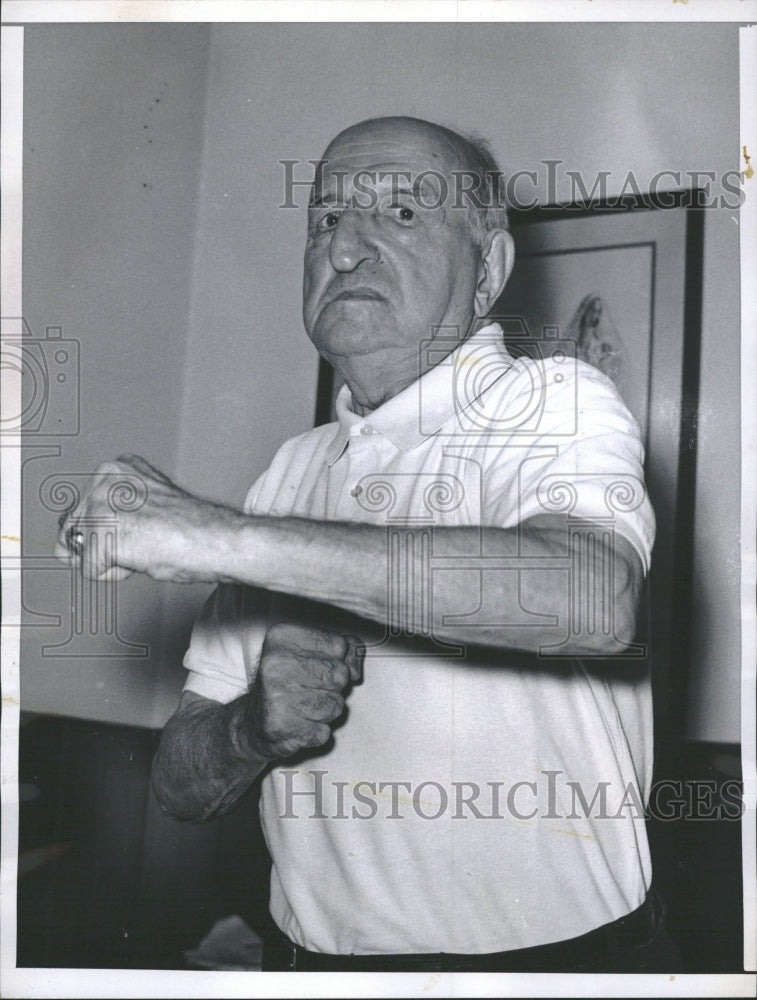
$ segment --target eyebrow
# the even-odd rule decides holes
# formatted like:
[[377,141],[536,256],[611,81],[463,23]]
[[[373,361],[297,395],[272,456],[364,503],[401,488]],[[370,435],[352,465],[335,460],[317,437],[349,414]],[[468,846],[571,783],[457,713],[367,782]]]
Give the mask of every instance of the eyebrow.
[[331,192],[327,192],[318,195],[309,202],[308,207],[309,210],[323,207],[332,207],[340,204],[336,196],[336,193]]

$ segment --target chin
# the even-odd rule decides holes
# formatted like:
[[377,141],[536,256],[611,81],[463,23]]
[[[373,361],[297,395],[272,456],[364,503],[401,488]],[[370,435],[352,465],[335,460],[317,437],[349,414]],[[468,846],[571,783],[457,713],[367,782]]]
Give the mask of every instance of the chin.
[[391,335],[380,327],[366,323],[340,323],[320,325],[310,334],[310,338],[319,352],[326,357],[332,356],[359,355],[372,353],[383,346],[389,349],[397,345],[392,343]]
[[355,357],[373,352],[376,340],[364,330],[357,330],[353,327],[345,329],[332,329],[314,334],[311,338],[316,348],[321,355],[331,362],[336,358]]

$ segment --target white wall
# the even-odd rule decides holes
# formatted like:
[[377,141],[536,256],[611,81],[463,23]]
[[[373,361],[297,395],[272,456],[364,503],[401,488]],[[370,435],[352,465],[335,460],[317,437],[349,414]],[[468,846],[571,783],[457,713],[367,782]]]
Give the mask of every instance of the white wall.
[[[179,443],[206,80],[208,29],[204,26],[33,26],[25,31],[24,240],[24,312],[35,337],[43,337],[46,325],[62,325],[64,337],[80,341],[80,430],[78,436],[38,439],[59,446],[61,455],[35,458],[24,465],[24,554],[51,558],[57,515],[39,503],[38,486],[48,475],[92,472],[104,458],[132,450],[173,472]],[[26,628],[22,643],[22,702],[25,708],[126,722],[149,722],[153,717],[153,692],[161,662],[163,587],[146,579],[129,580],[118,592],[121,637],[149,645],[149,658],[123,658],[121,643],[101,633],[90,642],[91,659],[42,655],[42,645],[65,642],[70,626],[70,583],[67,572],[45,569],[27,572],[24,593],[27,609],[61,615],[61,627]]]
[[[279,159],[316,159],[333,133],[370,115],[407,113],[487,135],[505,167],[538,169],[541,161],[552,157],[587,176],[610,170],[609,194],[616,193],[631,169],[642,184],[660,170],[726,170],[739,167],[737,28],[712,25],[313,25],[227,25],[210,27],[205,78],[205,29],[103,29],[100,42],[74,43],[77,28],[56,48],[65,66],[51,67],[51,46],[29,50],[37,66],[44,55],[46,77],[80,80],[77,102],[59,100],[41,115],[38,131],[86,172],[68,180],[75,203],[84,203],[93,184],[100,200],[85,224],[109,220],[95,244],[71,215],[47,219],[49,196],[26,214],[42,230],[25,252],[40,252],[39,285],[27,282],[27,301],[45,323],[63,300],[78,330],[99,331],[104,383],[93,395],[87,432],[71,449],[89,462],[122,446],[143,451],[193,489],[237,504],[282,440],[312,424],[316,364],[299,319],[304,213],[281,210],[283,174]],[[696,542],[695,694],[690,713],[693,733],[709,739],[738,740],[738,302],[738,220],[731,210],[711,210],[706,217],[703,343]],[[178,693],[180,649],[200,591],[161,590],[166,619],[159,671],[119,666],[119,713],[160,724]],[[118,136],[136,133],[167,72],[176,83],[160,110],[164,138],[185,143],[159,165]],[[154,585],[136,580],[124,591],[130,636],[155,635]],[[67,231],[91,249],[69,293],[59,246],[49,249]],[[49,669],[39,665],[27,681],[26,696],[34,705],[64,704]],[[71,126],[77,135],[106,130],[108,165],[77,156]],[[98,716],[114,711],[90,685],[77,703],[82,714]],[[162,199],[138,189],[147,165],[164,184]],[[107,73],[114,31],[123,32],[118,45],[121,70]],[[76,690],[95,676],[86,670],[68,675]],[[138,360],[128,345],[135,328],[143,331]],[[571,196],[564,172],[558,172],[557,199]],[[134,210],[140,224],[126,224],[127,246],[116,237]],[[114,399],[113,418],[103,419],[105,399]],[[59,182],[49,165],[43,172],[47,185]],[[26,190],[39,199],[40,179]],[[146,328],[161,330],[158,347]],[[185,176],[180,190],[168,178]],[[118,129],[105,124],[116,113]]]

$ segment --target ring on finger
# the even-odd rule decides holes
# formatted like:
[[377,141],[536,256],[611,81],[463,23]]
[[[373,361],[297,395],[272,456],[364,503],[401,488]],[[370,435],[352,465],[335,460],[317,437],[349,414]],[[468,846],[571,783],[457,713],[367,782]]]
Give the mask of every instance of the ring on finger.
[[84,544],[84,534],[79,529],[71,528],[68,533],[68,547],[71,554],[78,557],[82,556]]

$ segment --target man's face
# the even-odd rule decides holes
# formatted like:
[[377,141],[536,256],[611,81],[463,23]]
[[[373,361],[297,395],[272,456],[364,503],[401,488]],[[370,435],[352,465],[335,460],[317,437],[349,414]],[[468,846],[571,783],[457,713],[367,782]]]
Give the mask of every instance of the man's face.
[[[304,277],[304,321],[308,334],[319,351],[347,376],[357,366],[366,382],[372,378],[382,383],[376,399],[388,398],[420,375],[421,344],[444,326],[443,336],[464,339],[474,318],[474,296],[480,253],[472,238],[466,208],[452,207],[455,190],[450,172],[465,168],[455,142],[429,125],[404,119],[386,119],[356,126],[341,134],[324,153],[325,163],[310,206]],[[447,197],[444,192],[438,175],[447,179]],[[418,188],[418,178],[426,172],[426,178]]]

